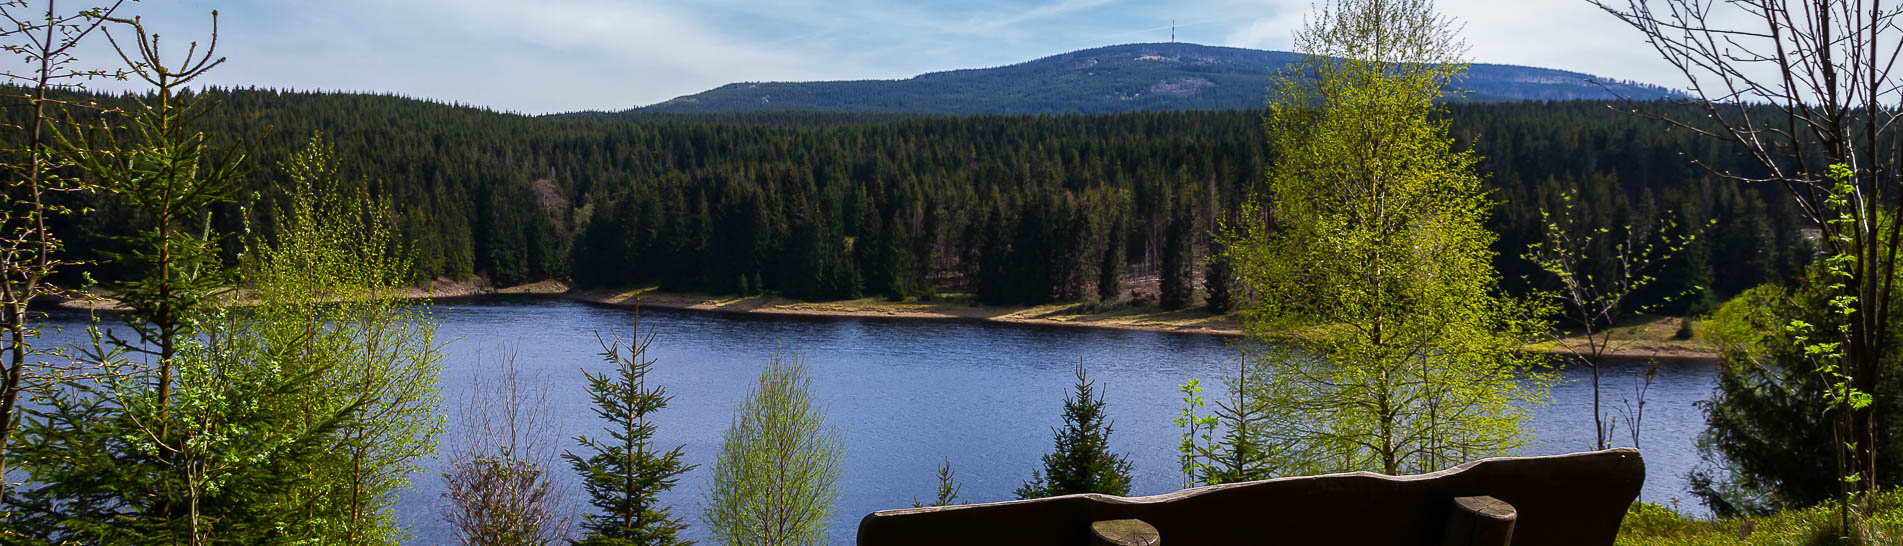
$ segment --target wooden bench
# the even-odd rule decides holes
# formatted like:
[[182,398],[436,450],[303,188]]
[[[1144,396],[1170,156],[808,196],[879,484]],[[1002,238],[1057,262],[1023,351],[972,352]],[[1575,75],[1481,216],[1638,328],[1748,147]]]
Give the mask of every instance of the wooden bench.
[[1627,508],[1636,499],[1644,478],[1644,465],[1638,450],[1624,448],[1568,455],[1485,459],[1427,475],[1389,476],[1365,472],[1276,479],[1194,488],[1146,498],[1083,494],[1022,501],[878,511],[863,518],[856,539],[861,546],[984,544],[1084,545],[1089,544],[1318,544],[1341,545],[1611,545]]

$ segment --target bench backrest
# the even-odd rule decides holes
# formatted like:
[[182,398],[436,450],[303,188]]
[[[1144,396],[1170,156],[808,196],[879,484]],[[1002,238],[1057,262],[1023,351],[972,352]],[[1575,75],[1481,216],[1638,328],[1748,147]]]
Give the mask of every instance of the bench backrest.
[[1637,449],[1622,449],[1554,456],[1485,459],[1440,472],[1397,477],[1363,472],[1277,479],[1202,487],[1149,497],[1123,497],[1087,494],[1008,502],[879,511],[864,517],[858,529],[858,544],[863,546],[961,544],[1080,545],[1090,543],[1092,522],[1135,518],[1154,527],[1165,545],[1213,544],[1437,545],[1446,540],[1456,498],[1487,496],[1509,504],[1518,517],[1512,526],[1512,544],[1555,545],[1611,545],[1624,515],[1644,481],[1644,464]]

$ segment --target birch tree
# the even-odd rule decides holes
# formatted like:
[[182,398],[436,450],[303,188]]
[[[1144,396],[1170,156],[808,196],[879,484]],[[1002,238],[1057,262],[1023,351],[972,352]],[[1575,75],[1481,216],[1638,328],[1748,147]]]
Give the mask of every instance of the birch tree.
[[1304,59],[1287,73],[1266,117],[1274,159],[1268,174],[1268,193],[1246,203],[1242,217],[1252,219],[1228,228],[1230,258],[1259,303],[1243,315],[1246,328],[1277,351],[1266,356],[1254,397],[1280,414],[1273,437],[1283,438],[1281,474],[1368,469],[1391,474],[1434,470],[1474,458],[1508,453],[1526,442],[1526,404],[1544,398],[1546,381],[1535,370],[1538,360],[1517,350],[1539,330],[1527,303],[1500,296],[1483,221],[1489,209],[1473,154],[1456,150],[1436,105],[1464,68],[1465,47],[1452,20],[1436,12],[1429,0],[1334,0],[1310,18],[1294,40]]

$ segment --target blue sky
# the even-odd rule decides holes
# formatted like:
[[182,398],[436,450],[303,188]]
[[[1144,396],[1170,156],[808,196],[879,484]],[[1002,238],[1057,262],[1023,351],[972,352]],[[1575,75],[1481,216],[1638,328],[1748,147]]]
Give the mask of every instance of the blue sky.
[[[211,9],[220,11],[220,53],[230,59],[208,77],[210,84],[387,92],[528,113],[621,109],[658,102],[731,82],[901,78],[928,71],[1004,65],[1078,49],[1123,43],[1168,41],[1172,18],[1180,41],[1262,49],[1289,49],[1291,34],[1311,7],[1310,0],[1197,0],[1173,2],[1121,0],[994,0],[890,2],[867,0],[715,0],[660,2],[621,0],[148,0],[128,4],[123,13],[139,14],[177,46],[206,34]],[[1440,9],[1464,22],[1474,61],[1542,66],[1669,85],[1678,82],[1635,33],[1581,0],[1440,0]],[[117,61],[95,49],[84,61]]]

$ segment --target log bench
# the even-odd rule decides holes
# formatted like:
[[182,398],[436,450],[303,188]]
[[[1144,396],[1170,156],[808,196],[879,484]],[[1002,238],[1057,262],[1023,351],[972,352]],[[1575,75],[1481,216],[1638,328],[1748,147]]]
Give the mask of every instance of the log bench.
[[1426,475],[1392,476],[1363,472],[1276,479],[1201,487],[1146,498],[1084,494],[1020,501],[879,511],[864,517],[856,541],[861,546],[985,544],[1084,545],[1315,544],[1348,545],[1493,546],[1506,545],[1599,546],[1612,544],[1622,519],[1644,481],[1644,465],[1638,450],[1622,448],[1569,455],[1485,459]]

